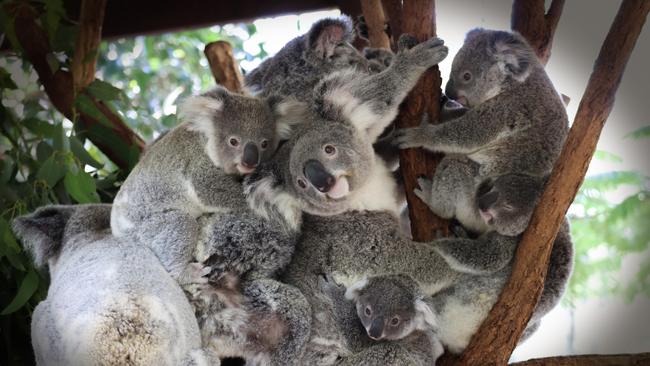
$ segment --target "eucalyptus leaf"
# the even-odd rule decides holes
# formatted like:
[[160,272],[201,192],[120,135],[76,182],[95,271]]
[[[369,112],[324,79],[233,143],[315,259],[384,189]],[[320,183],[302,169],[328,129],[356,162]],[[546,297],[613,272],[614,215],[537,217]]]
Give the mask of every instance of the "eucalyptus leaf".
[[77,137],[71,135],[69,139],[70,141],[70,148],[74,155],[78,158],[80,162],[84,164],[89,165],[100,170],[103,166],[103,164],[94,159],[87,151]]
[[1,68],[0,69],[0,88],[5,89],[16,89],[17,87],[13,80],[12,81],[11,76],[5,69]]
[[94,179],[87,173],[80,170],[75,174],[69,171],[66,174],[64,178],[64,183],[66,190],[70,195],[74,199],[79,203],[99,203],[99,197],[96,192],[96,187]]
[[105,101],[109,101],[118,100],[124,97],[123,92],[109,83],[103,81],[96,78],[91,84],[87,86],[86,90],[93,96],[99,100]]
[[65,165],[61,163],[60,158],[56,155],[52,155],[44,161],[37,173],[36,178],[40,180],[44,180],[49,187],[54,187],[56,183],[62,179],[65,175],[67,170]]
[[34,269],[30,269],[24,277],[16,295],[9,305],[0,313],[0,315],[6,315],[14,312],[18,310],[27,303],[27,302],[32,296],[36,291],[38,287],[39,281],[38,275]]

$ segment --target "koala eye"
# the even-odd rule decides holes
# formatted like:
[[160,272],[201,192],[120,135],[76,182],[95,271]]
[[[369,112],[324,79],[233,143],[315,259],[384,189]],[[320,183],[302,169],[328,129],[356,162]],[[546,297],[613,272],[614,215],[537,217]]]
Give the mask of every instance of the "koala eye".
[[268,146],[268,140],[265,139],[261,141],[260,145],[261,149],[266,149]]
[[336,152],[336,148],[333,146],[328,144],[323,147],[324,151],[327,155],[334,155]]
[[505,204],[502,206],[504,210],[509,211],[514,211],[514,207],[512,205],[508,204]]
[[465,72],[462,77],[463,77],[463,80],[466,81],[466,82],[471,80],[472,76],[470,72]]
[[370,307],[371,306],[367,306],[364,311],[364,312],[366,316],[370,316],[372,315],[372,311]]
[[307,187],[306,183],[303,179],[299,178],[297,181],[298,186],[302,189],[305,189]]
[[229,142],[229,143],[232,147],[236,147],[239,146],[240,142],[238,138],[234,137],[230,137]]
[[390,324],[392,326],[397,326],[399,324],[400,320],[398,316],[396,316],[392,318]]

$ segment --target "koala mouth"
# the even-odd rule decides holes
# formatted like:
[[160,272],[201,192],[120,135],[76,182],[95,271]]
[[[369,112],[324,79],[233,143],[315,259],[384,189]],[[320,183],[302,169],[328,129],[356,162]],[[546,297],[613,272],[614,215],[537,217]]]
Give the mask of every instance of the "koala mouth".
[[236,166],[237,171],[241,174],[248,174],[252,173],[255,169],[254,167],[247,167],[241,164],[242,163],[237,163]]
[[306,162],[303,169],[303,174],[307,181],[322,194],[331,199],[337,200],[342,198],[349,194],[350,190],[350,186],[347,177],[343,174],[334,175],[330,173],[320,161],[312,159]]
[[480,209],[479,212],[479,213],[481,217],[484,221],[486,223],[489,225],[493,223],[494,221],[494,216],[490,210],[484,210]]
[[458,96],[456,100],[456,102],[460,103],[462,106],[467,107],[468,107],[468,102],[466,97],[464,96]]
[[335,183],[326,194],[329,198],[336,199],[340,199],[346,196],[350,192],[348,180],[346,176],[341,175],[337,178]]

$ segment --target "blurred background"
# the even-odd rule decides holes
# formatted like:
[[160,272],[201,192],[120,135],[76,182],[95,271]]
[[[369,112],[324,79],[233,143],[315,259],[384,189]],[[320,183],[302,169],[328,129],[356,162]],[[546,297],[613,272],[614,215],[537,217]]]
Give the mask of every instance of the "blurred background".
[[[575,270],[561,305],[546,316],[539,331],[515,351],[513,360],[563,354],[608,353],[632,353],[650,350],[650,163],[650,71],[650,26],[646,25],[630,61],[618,92],[615,107],[604,129],[586,179],[569,212],[576,251]],[[12,218],[49,203],[110,202],[126,172],[114,165],[64,117],[51,106],[31,65],[18,53],[3,51],[0,55],[0,85],[2,89],[0,111],[0,319],[0,364],[28,364],[33,363],[29,341],[29,318],[34,306],[45,296],[48,278],[34,268],[10,230],[9,223]],[[340,15],[339,9],[258,19],[245,23],[230,24],[170,33],[112,39],[102,42],[98,54],[97,81],[93,83],[93,94],[115,111],[147,142],[176,125],[176,104],[185,97],[205,91],[215,84],[203,52],[204,44],[220,39],[230,41],[244,73],[253,69],[265,58],[274,54],[289,40],[307,31],[317,19]],[[558,91],[572,98],[567,108],[571,121],[574,116],[601,44],[619,6],[619,1],[574,0],[566,3],[556,34],[547,70]],[[453,56],[462,44],[466,32],[475,27],[509,29],[511,1],[463,1],[437,3],[437,30],[450,48],[450,55],[440,66],[444,84]],[[77,29],[61,8],[51,7],[44,18],[55,54],[47,60],[54,69],[69,64]],[[11,41],[12,34],[5,14],[0,14],[3,25],[2,33]]]

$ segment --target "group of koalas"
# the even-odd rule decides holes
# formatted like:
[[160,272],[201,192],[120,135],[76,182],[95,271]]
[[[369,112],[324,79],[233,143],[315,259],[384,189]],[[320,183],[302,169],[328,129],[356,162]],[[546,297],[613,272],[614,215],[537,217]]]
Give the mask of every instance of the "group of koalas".
[[[12,226],[39,266],[47,266],[52,280],[47,299],[38,305],[32,319],[32,341],[40,365],[126,364],[131,365],[218,365],[223,357],[242,357],[251,365],[432,365],[443,352],[461,353],[497,299],[510,274],[514,253],[565,139],[568,125],[564,105],[530,46],[518,33],[473,29],[455,58],[446,89],[442,123],[395,131],[391,124],[402,102],[424,72],[448,56],[442,40],[435,38],[419,43],[407,35],[399,39],[397,52],[367,48],[362,54],[349,44],[354,36],[349,18],[321,20],[246,76],[247,95],[233,94],[220,87],[187,99],[179,109],[181,124],[150,145],[122,186],[112,205],[48,206],[16,219]],[[453,236],[426,243],[412,241],[400,229],[399,217],[406,205],[395,176],[395,149],[386,148],[386,141],[398,148],[421,147],[446,154],[431,180],[421,178],[416,193],[438,216],[457,220]],[[573,248],[566,220],[554,243],[543,293],[524,336],[536,331],[541,317],[559,302],[571,271]]]

